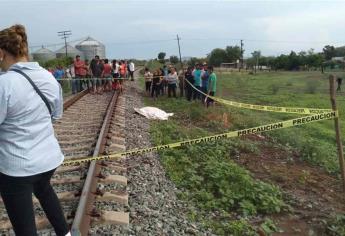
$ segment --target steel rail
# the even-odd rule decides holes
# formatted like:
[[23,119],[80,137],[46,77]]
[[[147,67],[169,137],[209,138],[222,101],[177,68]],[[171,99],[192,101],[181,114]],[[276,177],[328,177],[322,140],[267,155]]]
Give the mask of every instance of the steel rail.
[[64,111],[71,106],[77,101],[82,98],[82,97],[88,93],[88,90],[83,90],[83,91],[76,94],[76,95],[64,102],[63,107],[63,109]]
[[[87,175],[80,198],[77,209],[72,226],[71,231],[72,236],[82,236],[87,235],[90,228],[91,221],[91,217],[90,212],[92,211],[93,205],[95,198],[95,194],[97,187],[97,176],[100,172],[101,166],[97,165],[96,161],[92,161],[90,164]],[[114,92],[112,99],[108,106],[107,111],[99,136],[95,149],[92,156],[97,156],[103,152],[105,143],[109,128],[112,115],[119,96],[119,92]]]

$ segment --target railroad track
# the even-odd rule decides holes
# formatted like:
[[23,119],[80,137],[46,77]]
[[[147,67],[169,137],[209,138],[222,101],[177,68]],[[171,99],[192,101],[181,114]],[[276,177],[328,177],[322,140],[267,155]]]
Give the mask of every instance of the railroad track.
[[[72,235],[89,235],[93,228],[97,227],[97,235],[111,232],[98,232],[103,229],[98,225],[129,225],[129,214],[125,211],[128,204],[128,195],[126,191],[127,180],[125,176],[126,170],[122,161],[104,161],[58,167],[51,181],[61,203],[63,210],[70,225]],[[54,129],[66,160],[68,159],[89,156],[97,156],[104,153],[121,151],[125,151],[125,138],[124,134],[125,122],[124,118],[125,108],[125,98],[116,92],[106,93],[102,95],[91,95],[86,92],[82,92],[64,103],[64,117],[54,124]],[[39,235],[55,235],[37,199],[33,197],[37,228]],[[1,206],[0,235],[14,235],[11,224],[7,217],[3,204]]]

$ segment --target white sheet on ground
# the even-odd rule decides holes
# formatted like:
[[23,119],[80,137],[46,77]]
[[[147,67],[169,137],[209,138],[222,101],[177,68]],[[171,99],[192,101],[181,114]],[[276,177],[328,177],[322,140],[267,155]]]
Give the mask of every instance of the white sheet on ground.
[[140,114],[144,116],[149,119],[157,120],[168,120],[168,117],[173,116],[173,113],[167,113],[164,111],[158,108],[154,107],[144,107],[142,108],[134,108],[135,111]]

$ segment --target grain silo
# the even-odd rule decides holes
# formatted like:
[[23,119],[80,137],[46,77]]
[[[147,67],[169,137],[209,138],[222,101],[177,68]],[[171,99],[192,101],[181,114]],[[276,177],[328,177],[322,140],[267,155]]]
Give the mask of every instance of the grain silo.
[[52,51],[42,46],[42,48],[33,53],[32,52],[32,56],[35,61],[39,61],[43,62],[54,59],[56,58],[56,54]]
[[86,39],[75,46],[77,49],[84,53],[85,59],[92,60],[97,54],[101,59],[104,58],[105,58],[105,45],[96,40],[90,37],[86,38]]
[[[67,45],[67,57],[69,57],[74,59],[77,56],[75,55],[80,55],[81,59],[84,59],[84,55],[83,52],[82,52],[68,44]],[[56,57],[58,58],[62,58],[66,57],[66,48],[64,45],[63,47],[56,51]]]

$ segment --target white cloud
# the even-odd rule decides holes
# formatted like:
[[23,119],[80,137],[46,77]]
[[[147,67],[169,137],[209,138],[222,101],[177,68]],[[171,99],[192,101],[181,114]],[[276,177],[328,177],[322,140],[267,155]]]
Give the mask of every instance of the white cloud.
[[252,25],[258,28],[262,35],[262,39],[269,41],[272,41],[268,47],[272,51],[291,50],[295,48],[316,48],[320,50],[324,45],[329,44],[342,45],[339,39],[340,34],[344,35],[340,26],[345,25],[345,18],[343,17],[344,5],[337,5],[326,8],[313,9],[302,9],[299,11],[287,13],[289,14],[284,14],[284,9],[282,9],[282,14],[278,16],[267,16],[252,20]]

